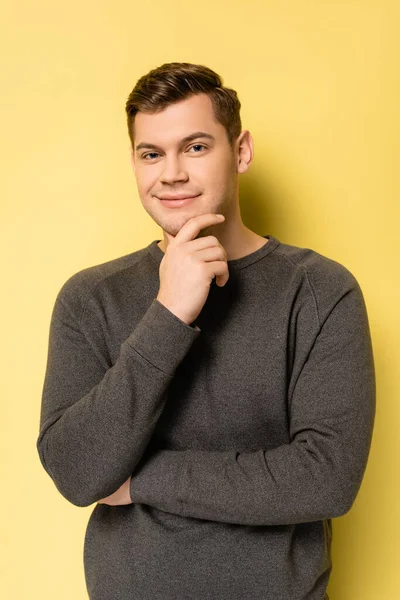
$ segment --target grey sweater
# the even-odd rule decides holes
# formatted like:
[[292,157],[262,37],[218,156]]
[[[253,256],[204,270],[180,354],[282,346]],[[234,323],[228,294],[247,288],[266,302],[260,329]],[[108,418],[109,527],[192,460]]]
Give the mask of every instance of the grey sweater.
[[118,506],[95,504],[87,525],[83,555],[86,586],[91,600],[324,600],[331,569],[332,518],[344,515],[351,507],[360,488],[370,450],[375,414],[375,373],[367,312],[360,286],[347,267],[314,251],[286,244],[269,234],[265,245],[249,255],[228,262],[230,278],[221,289],[213,281],[207,301],[195,322],[188,326],[156,299],[159,287],[159,265],[164,255],[154,239],[147,247],[102,264],[86,268],[71,276],[59,291],[52,314],[37,447],[42,464],[62,496],[78,507],[88,506],[112,494],[132,475],[130,494],[133,504]]

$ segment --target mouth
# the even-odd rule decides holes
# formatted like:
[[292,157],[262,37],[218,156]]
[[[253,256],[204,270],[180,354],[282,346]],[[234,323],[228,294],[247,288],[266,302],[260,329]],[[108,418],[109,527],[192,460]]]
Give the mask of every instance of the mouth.
[[179,208],[183,206],[187,206],[188,205],[198,197],[200,196],[200,194],[196,196],[174,198],[172,197],[168,199],[161,199],[160,197],[160,202],[165,206],[171,208]]

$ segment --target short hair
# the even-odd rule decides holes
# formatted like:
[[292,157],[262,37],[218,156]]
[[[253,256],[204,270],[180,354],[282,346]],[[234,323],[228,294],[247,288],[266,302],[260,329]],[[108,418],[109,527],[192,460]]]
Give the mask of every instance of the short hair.
[[175,102],[185,99],[195,94],[204,93],[210,97],[216,120],[223,125],[226,131],[229,143],[233,147],[234,142],[241,132],[242,125],[240,115],[241,104],[235,90],[223,86],[222,78],[213,70],[203,65],[181,62],[171,62],[162,65],[150,71],[139,79],[129,95],[125,106],[129,136],[134,149],[134,119],[137,112],[152,113],[158,112]]

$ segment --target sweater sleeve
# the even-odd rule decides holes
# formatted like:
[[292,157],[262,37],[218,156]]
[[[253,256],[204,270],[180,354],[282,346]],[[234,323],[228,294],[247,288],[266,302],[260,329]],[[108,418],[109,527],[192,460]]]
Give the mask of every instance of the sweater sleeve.
[[225,451],[158,450],[133,473],[130,490],[132,501],[151,505],[165,511],[188,517],[245,525],[281,525],[308,522],[341,516],[351,508],[360,487],[366,466],[371,444],[375,412],[375,377],[372,347],[367,313],[362,293],[356,281],[334,304],[322,322],[298,377],[291,400],[289,415],[290,427],[290,443],[272,449],[242,452],[230,449]]
[[168,387],[173,379],[175,370],[188,352],[201,330],[185,324],[155,298],[141,320],[120,347],[120,355],[111,367],[110,359],[87,332],[99,331],[100,325],[87,307],[85,312],[77,301],[77,294],[67,294],[66,290],[71,290],[72,282],[57,296],[51,319],[47,363],[43,389],[39,433],[37,448],[42,465],[64,497],[76,506],[87,506],[111,494],[128,479],[144,452],[165,404]]

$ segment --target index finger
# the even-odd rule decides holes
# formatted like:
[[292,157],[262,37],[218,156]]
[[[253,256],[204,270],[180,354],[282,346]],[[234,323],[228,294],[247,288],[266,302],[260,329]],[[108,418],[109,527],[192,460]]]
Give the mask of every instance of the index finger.
[[206,227],[215,224],[219,224],[224,221],[225,217],[221,219],[217,214],[213,213],[208,213],[201,215],[197,215],[189,219],[182,227],[174,239],[179,243],[184,242],[190,241],[196,238],[200,231]]

